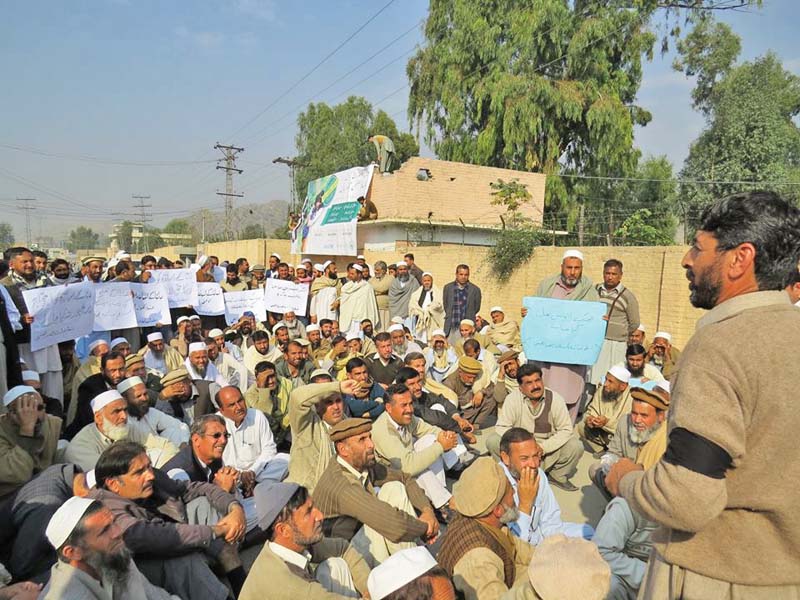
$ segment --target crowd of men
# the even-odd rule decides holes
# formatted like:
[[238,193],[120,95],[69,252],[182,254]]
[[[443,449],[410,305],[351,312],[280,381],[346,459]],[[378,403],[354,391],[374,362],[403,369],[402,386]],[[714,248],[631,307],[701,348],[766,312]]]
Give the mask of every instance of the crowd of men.
[[[793,438],[800,421],[792,406],[790,368],[800,341],[800,226],[800,212],[773,193],[753,192],[724,198],[707,208],[684,262],[693,306],[707,310],[685,348],[674,347],[669,331],[649,333],[641,321],[636,293],[623,284],[623,264],[615,258],[594,266],[575,248],[565,251],[559,270],[530,292],[544,298],[605,303],[606,337],[595,365],[577,365],[527,360],[518,319],[498,305],[486,307],[465,263],[456,266],[454,280],[440,287],[410,253],[394,265],[357,256],[340,275],[335,261],[287,263],[274,253],[265,266],[201,255],[191,268],[199,282],[214,282],[216,268],[225,270],[224,292],[259,289],[270,277],[311,284],[306,315],[269,313],[263,322],[247,311],[231,326],[221,318],[196,315],[191,307],[172,310],[173,325],[102,332],[31,351],[31,315],[21,291],[80,282],[149,281],[153,269],[185,268],[160,257],[144,256],[138,269],[127,254],[88,257],[74,274],[69,264],[19,246],[7,250],[0,288],[0,395],[0,598],[97,599],[446,599],[797,598],[800,593],[800,523],[795,516],[800,460]],[[587,476],[609,503],[595,525],[563,521],[557,497],[581,492],[571,480],[586,453],[593,455]]]

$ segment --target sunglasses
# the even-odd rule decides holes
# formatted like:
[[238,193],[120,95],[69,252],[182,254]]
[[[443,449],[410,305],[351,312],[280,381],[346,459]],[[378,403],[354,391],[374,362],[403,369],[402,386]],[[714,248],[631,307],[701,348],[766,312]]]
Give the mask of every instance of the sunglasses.
[[220,438],[224,437],[227,439],[231,437],[230,433],[224,432],[215,432],[217,433],[209,434],[203,434],[204,437],[210,437],[216,440],[220,439]]

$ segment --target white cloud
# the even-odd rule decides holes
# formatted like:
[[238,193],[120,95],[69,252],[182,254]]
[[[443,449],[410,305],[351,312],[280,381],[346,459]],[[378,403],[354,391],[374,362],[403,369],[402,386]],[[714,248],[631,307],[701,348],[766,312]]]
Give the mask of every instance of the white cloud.
[[175,36],[179,39],[190,43],[201,48],[207,49],[219,47],[225,40],[225,35],[219,32],[209,31],[192,31],[184,26],[179,26],[175,28]]
[[232,0],[233,4],[238,12],[248,16],[271,22],[275,21],[277,17],[276,5],[274,0]]

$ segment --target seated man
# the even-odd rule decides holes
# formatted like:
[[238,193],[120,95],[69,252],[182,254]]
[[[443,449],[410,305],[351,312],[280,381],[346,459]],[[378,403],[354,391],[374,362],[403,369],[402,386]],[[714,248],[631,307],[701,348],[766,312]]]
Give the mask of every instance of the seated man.
[[278,376],[274,364],[266,360],[258,363],[255,368],[255,383],[246,391],[244,395],[247,406],[261,411],[268,420],[276,445],[280,447],[288,442],[289,432],[289,399],[292,389],[291,385],[288,380]]
[[40,373],[30,370],[22,370],[22,384],[32,387],[41,397],[45,405],[45,410],[47,414],[55,416],[63,420],[65,416],[61,401],[55,398],[50,397],[43,394]]
[[456,596],[450,577],[437,563],[426,548],[418,546],[397,552],[371,571],[367,584],[371,599],[378,600],[394,600],[409,599],[422,600],[454,600]]
[[452,366],[458,361],[458,356],[453,349],[449,346],[445,332],[441,329],[437,329],[432,332],[430,345],[422,352],[426,360],[426,378],[441,383],[450,371]]
[[88,347],[89,355],[86,359],[79,367],[72,379],[70,394],[70,401],[68,409],[66,423],[69,424],[74,417],[77,406],[73,401],[78,397],[78,389],[81,383],[90,376],[101,372],[100,362],[102,357],[110,351],[108,341],[102,339],[98,339],[91,342]]
[[515,350],[507,350],[500,355],[497,359],[498,366],[497,375],[497,381],[502,381],[504,384],[508,393],[518,389],[518,384],[516,380],[517,375],[520,365],[519,352]]
[[55,457],[62,421],[57,417],[46,414],[43,401],[37,391],[29,386],[16,386],[7,391],[3,398],[3,403],[8,413],[0,415],[0,502],[11,495],[39,473],[51,465]]
[[624,367],[630,372],[631,376],[629,383],[629,387],[639,387],[643,384],[649,381],[664,381],[665,379],[657,367],[645,361],[646,353],[644,347],[637,344],[627,346],[625,364],[620,363],[618,366]]
[[208,354],[208,345],[204,342],[194,342],[189,345],[189,355],[184,361],[184,366],[189,374],[190,378],[194,381],[201,380],[214,383],[221,388],[229,385],[228,381],[220,374],[215,365],[210,362]]
[[148,391],[148,397],[150,406],[155,407],[159,399],[159,393],[162,389],[161,378],[156,376],[152,373],[148,373],[141,355],[135,353],[126,357],[125,366],[125,378],[138,377],[144,381]]
[[598,452],[606,449],[611,439],[615,433],[618,422],[629,412],[631,403],[628,382],[630,378],[630,371],[618,365],[614,365],[607,372],[602,385],[598,385],[594,395],[586,409],[583,421],[577,425],[576,432],[581,439],[585,441],[592,451]]
[[456,371],[447,377],[444,381],[444,385],[455,393],[458,399],[458,406],[463,418],[471,423],[480,427],[490,426],[496,421],[497,407],[505,401],[507,393],[506,386],[486,381],[485,387],[476,387],[476,381],[481,378],[483,368],[481,363],[474,358],[463,356],[458,361]]
[[235,544],[242,540],[245,532],[245,517],[241,506],[232,495],[209,483],[172,481],[164,472],[153,468],[144,448],[138,444],[126,441],[116,443],[105,451],[98,461],[95,471],[97,487],[89,492],[89,497],[100,501],[112,511],[115,525],[122,530],[124,542],[132,553],[138,567],[151,582],[182,598],[201,598],[205,600],[223,600],[229,597],[228,588],[215,576],[207,562],[218,564],[226,575],[236,595],[243,584],[245,576]]
[[679,349],[671,345],[672,336],[669,332],[659,331],[655,335],[645,357],[646,363],[653,366],[660,371],[664,378],[669,378],[675,369],[677,361],[680,355]]
[[436,559],[452,578],[456,589],[468,600],[498,599],[514,586],[515,582],[524,580],[527,567],[534,553],[533,546],[512,535],[506,526],[517,520],[518,512],[514,503],[513,489],[500,465],[489,457],[480,457],[463,472],[460,479],[454,486],[453,499],[458,515],[449,523]]
[[188,358],[188,346],[190,342],[191,334],[193,330],[189,320],[189,316],[179,316],[175,322],[177,329],[177,334],[169,341],[169,346],[177,350],[183,359]]
[[378,333],[374,338],[374,342],[376,347],[376,353],[370,357],[368,364],[370,374],[373,380],[385,387],[389,386],[403,364],[402,360],[393,353],[391,335],[386,331]]
[[544,470],[540,467],[543,455],[542,449],[536,442],[533,434],[523,428],[511,428],[503,434],[500,443],[501,464],[509,481],[514,489],[514,502],[519,511],[519,518],[513,523],[508,523],[509,528],[514,535],[535,546],[542,542],[546,537],[562,534],[572,537],[581,537],[591,540],[594,530],[587,524],[570,523],[562,521],[559,505],[551,488]]
[[147,335],[147,345],[138,352],[143,356],[147,370],[157,376],[162,377],[168,373],[180,367],[183,363],[184,359],[177,350],[164,344],[163,335],[159,332],[154,332]]
[[92,375],[85,379],[78,388],[78,393],[75,404],[74,418],[67,425],[63,436],[70,441],[83,427],[93,422],[93,416],[90,404],[93,398],[102,393],[115,388],[125,377],[125,358],[119,353],[113,351],[103,355],[100,362],[101,368],[100,373]]
[[[481,374],[472,386],[476,389],[484,389],[492,382],[504,381],[505,377],[505,371],[500,369],[495,355],[480,346],[477,340],[473,339],[469,339],[464,342],[463,349],[464,353],[463,356],[473,358],[481,364]],[[457,364],[451,368],[450,375],[456,370]]]
[[[414,415],[414,400],[408,387],[400,382],[389,386],[385,402],[386,410],[375,422],[372,433],[372,439],[378,461],[385,466],[400,470],[409,475],[414,476],[436,509],[444,509],[452,496],[446,487],[445,472],[446,464],[443,459],[443,454],[453,449],[458,443],[458,435],[451,431],[445,431],[427,423]],[[450,455],[449,467],[459,462],[457,456]]]
[[128,422],[126,400],[115,390],[109,390],[92,399],[91,405],[94,416],[94,422],[84,427],[67,446],[65,453],[65,460],[79,465],[85,472],[93,469],[103,452],[115,442],[125,440],[142,444],[146,449],[152,462],[160,466],[164,464],[177,453],[178,448],[166,439],[136,428],[129,427]]
[[235,493],[238,476],[238,471],[233,467],[223,467],[223,454],[228,442],[228,435],[224,418],[216,414],[208,414],[197,418],[192,424],[190,431],[190,442],[165,464],[162,469],[172,479],[183,481],[214,483],[230,494]]
[[228,354],[238,362],[238,363],[243,364],[243,355],[239,346],[225,339],[225,333],[220,328],[213,328],[208,333],[208,337],[215,341],[221,354]]
[[[646,469],[658,462],[666,449],[667,443],[667,430],[666,415],[669,405],[669,392],[662,387],[658,387],[650,391],[640,388],[632,388],[631,393],[632,402],[629,416],[620,420],[614,435],[609,444],[608,450],[599,461],[589,466],[589,476],[609,500],[613,497],[606,487],[605,479],[612,465],[620,459],[625,458],[635,462]],[[661,382],[658,386],[667,386],[667,382]]]
[[603,559],[607,562],[611,572],[610,592],[607,598],[611,600],[636,600],[646,569],[652,547],[651,535],[659,525],[646,519],[633,510],[623,497],[614,497],[606,507],[604,513],[599,522],[592,540],[596,545]]
[[330,429],[330,438],[335,446],[337,457],[335,461],[331,461],[319,481],[314,493],[315,501],[325,517],[324,529],[327,535],[352,540],[353,545],[372,563],[380,563],[398,550],[416,545],[416,539],[432,541],[436,538],[439,526],[432,507],[422,490],[411,476],[376,463],[373,443],[371,437],[372,422],[368,419],[352,418],[343,420]]
[[517,322],[513,320],[507,320],[503,308],[499,306],[495,306],[490,309],[490,315],[492,322],[488,327],[487,336],[489,341],[499,348],[500,351],[513,350],[522,351],[521,335],[519,326]]
[[260,528],[266,531],[269,539],[254,562],[238,600],[262,600],[267,589],[270,600],[294,600],[298,598],[313,600],[332,600],[336,598],[357,598],[361,596],[357,590],[365,591],[369,567],[362,556],[344,540],[324,537],[322,525],[323,515],[315,506],[307,489],[292,483],[269,482],[256,491]]
[[171,442],[177,448],[189,441],[189,428],[185,423],[157,409],[150,407],[148,391],[144,383],[140,377],[131,377],[125,379],[117,385],[117,390],[126,401],[128,418],[128,425],[130,429],[138,429],[141,435],[145,437],[150,434],[164,438]]
[[320,361],[324,359],[326,354],[330,351],[330,340],[328,339],[323,340],[322,337],[320,327],[318,324],[312,324],[306,327],[307,338],[311,344],[309,351],[310,355],[310,358],[315,365],[319,365]]
[[275,327],[276,345],[270,350],[270,339],[269,334],[265,331],[256,331],[251,335],[252,345],[244,352],[244,364],[251,375],[254,375],[255,367],[259,362],[265,361],[274,362],[279,358],[283,356],[283,351],[288,343],[288,331],[285,326],[278,324]]
[[277,374],[289,381],[294,389],[307,384],[311,373],[315,370],[311,362],[312,361],[303,359],[303,348],[301,344],[296,341],[287,342],[285,354],[274,362]]
[[58,600],[84,598],[138,598],[144,600],[163,600],[178,599],[148,581],[137,568],[131,559],[131,553],[125,544],[121,530],[110,510],[97,501],[89,498],[71,497],[56,511],[47,526],[45,535],[58,554],[58,562],[52,567],[50,579],[39,597],[45,600]]
[[407,333],[405,327],[400,324],[393,324],[388,329],[392,343],[392,350],[393,354],[402,360],[410,352],[422,352],[421,346],[412,339],[411,334]]
[[181,366],[162,377],[160,381],[162,388],[159,395],[158,408],[167,414],[189,425],[197,417],[214,412],[214,407],[211,399],[212,393],[216,393],[216,384],[203,380],[191,380],[189,373],[185,367]]
[[231,385],[238,387],[244,393],[249,388],[250,377],[246,367],[229,353],[220,351],[217,343],[211,336],[204,339],[207,349],[207,354],[210,366],[214,366],[223,379],[227,381]]
[[343,399],[351,416],[377,419],[384,411],[384,388],[379,384],[371,380],[366,362],[362,358],[355,357],[348,360],[346,367],[347,379],[355,381],[359,384],[353,395],[344,395]]
[[478,332],[476,328],[476,323],[470,319],[463,319],[459,325],[460,338],[453,344],[453,349],[460,358],[464,353],[464,343],[470,339],[475,339],[483,349],[489,350],[492,354],[499,355],[501,351],[483,334]]
[[285,324],[290,341],[293,340],[306,337],[306,330],[304,324],[298,319],[293,311],[290,311],[283,314],[281,322]]
[[499,458],[499,447],[500,437],[512,427],[520,427],[534,434],[537,443],[542,449],[544,453],[542,469],[549,475],[549,482],[566,491],[576,491],[578,488],[568,480],[583,454],[583,446],[573,431],[572,423],[563,398],[544,385],[541,368],[532,364],[524,364],[518,370],[517,378],[519,389],[509,394],[499,412],[495,433],[487,438],[487,447],[494,456]]
[[[342,394],[351,394],[355,389],[355,381],[332,382],[329,374],[319,370],[312,373],[312,383],[297,389],[291,393],[289,404],[289,417],[292,439],[288,480],[297,483],[313,492],[319,479],[331,460],[335,455],[329,433],[330,429],[344,418],[344,406]],[[328,379],[323,384],[322,379]]]

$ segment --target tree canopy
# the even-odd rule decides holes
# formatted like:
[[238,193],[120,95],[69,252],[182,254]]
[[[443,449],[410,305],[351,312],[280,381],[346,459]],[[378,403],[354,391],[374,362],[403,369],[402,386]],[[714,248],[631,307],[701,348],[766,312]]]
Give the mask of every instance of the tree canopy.
[[84,226],[79,226],[75,229],[69,232],[68,248],[73,251],[80,249],[92,249],[96,248],[99,240],[99,234],[92,231],[92,229]]
[[15,238],[12,227],[9,223],[4,222],[0,222],[0,246],[6,248],[14,244]]

